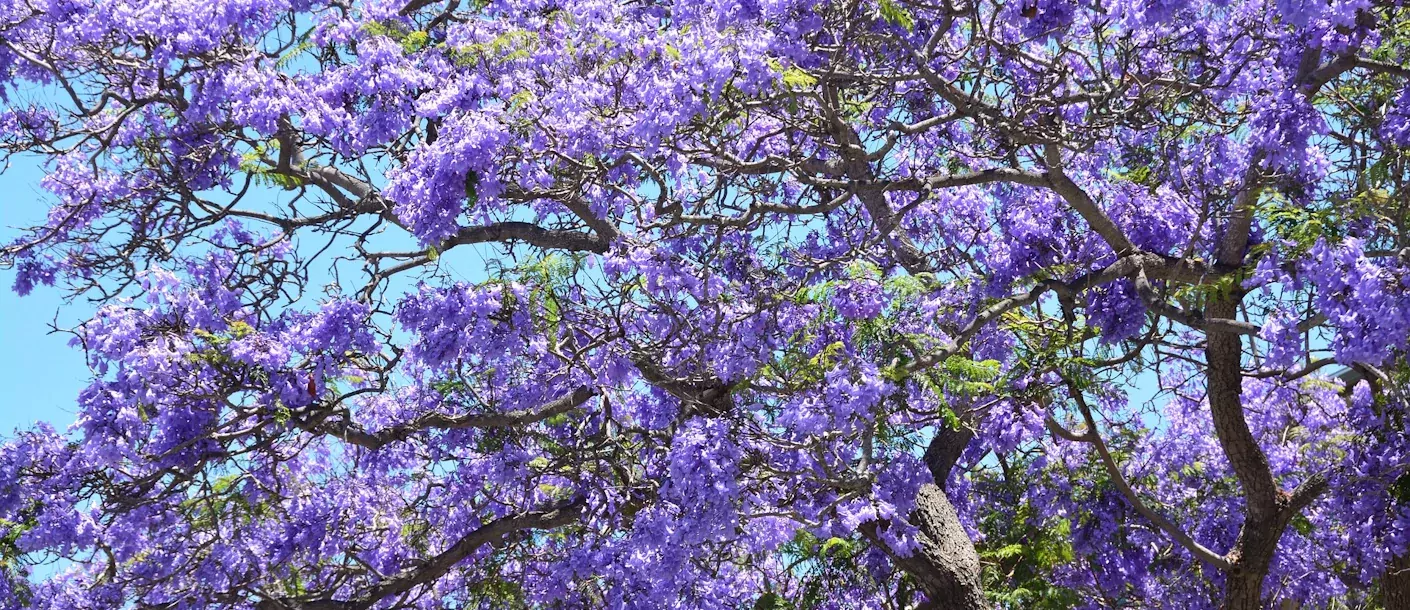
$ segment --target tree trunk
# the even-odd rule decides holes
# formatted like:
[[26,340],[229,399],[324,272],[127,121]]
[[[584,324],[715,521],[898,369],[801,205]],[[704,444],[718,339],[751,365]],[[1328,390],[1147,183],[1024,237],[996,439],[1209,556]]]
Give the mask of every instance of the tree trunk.
[[923,606],[924,610],[978,610],[990,608],[981,587],[981,568],[976,550],[960,522],[957,513],[942,488],[951,470],[973,437],[973,431],[967,427],[956,429],[945,427],[940,430],[927,448],[924,460],[935,484],[924,484],[917,493],[916,506],[909,519],[919,530],[919,547],[910,556],[899,556],[878,535],[883,524],[869,523],[862,526],[862,533],[891,556],[895,565],[909,574],[930,600]]
[[1410,610],[1410,556],[1397,556],[1392,559],[1387,567],[1381,583],[1381,589],[1382,605],[1385,610]]
[[1257,574],[1229,574],[1226,579],[1224,598],[1221,610],[1262,610],[1262,584],[1266,570],[1259,570]]
[[[1238,480],[1246,501],[1243,525],[1232,552],[1235,568],[1226,574],[1223,610],[1262,610],[1262,582],[1267,574],[1279,540],[1294,510],[1289,504],[1289,497],[1278,489],[1266,456],[1249,427],[1242,404],[1242,338],[1236,333],[1212,330],[1206,332],[1207,394],[1216,437]],[[1205,313],[1208,318],[1234,319],[1238,312],[1239,296],[1210,298]]]
[[965,449],[974,436],[974,432],[968,427],[954,428],[946,426],[938,431],[936,437],[930,442],[924,455],[923,460],[931,474],[934,483],[942,489],[946,487],[949,474],[962,455]]
[[927,610],[981,610],[989,607],[982,590],[979,558],[973,544],[959,521],[957,513],[943,491],[935,484],[924,484],[918,492],[916,507],[909,518],[919,529],[919,548],[907,556],[902,556],[890,548],[879,536],[882,525],[875,522],[865,524],[862,529],[864,534],[892,557],[895,564],[910,575],[930,601],[924,606]]

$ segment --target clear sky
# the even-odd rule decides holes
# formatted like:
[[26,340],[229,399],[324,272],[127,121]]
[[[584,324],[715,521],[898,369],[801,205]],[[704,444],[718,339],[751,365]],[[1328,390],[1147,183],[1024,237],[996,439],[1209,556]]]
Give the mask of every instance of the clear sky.
[[[45,419],[61,429],[74,422],[74,400],[89,374],[80,351],[68,346],[68,334],[50,334],[49,328],[58,313],[60,326],[70,326],[93,308],[82,302],[65,305],[56,290],[38,288],[28,297],[19,297],[11,289],[14,277],[13,270],[0,270],[0,436],[9,436],[14,429]],[[46,196],[39,187],[43,171],[30,160],[17,160],[0,173],[0,242],[7,243],[19,234],[16,228],[41,221],[47,209]]]
[[[89,373],[81,351],[68,345],[70,334],[50,332],[55,322],[62,328],[71,328],[91,315],[94,305],[82,299],[65,303],[59,289],[38,285],[29,296],[21,297],[13,293],[14,270],[0,269],[0,438],[10,436],[17,427],[26,427],[43,419],[61,431],[75,421],[77,393],[87,384]],[[44,169],[33,159],[19,159],[0,172],[0,243],[8,243],[21,234],[19,228],[39,224],[46,215],[51,196],[40,187]],[[484,252],[474,247],[458,249],[441,257],[437,264],[454,279],[464,281],[485,280],[486,258]],[[416,249],[415,242],[404,236],[378,244],[392,250]],[[405,290],[413,289],[415,280],[410,273],[398,278],[390,285]],[[275,188],[264,196],[275,206],[285,195]],[[310,285],[319,286],[333,278],[315,274]]]

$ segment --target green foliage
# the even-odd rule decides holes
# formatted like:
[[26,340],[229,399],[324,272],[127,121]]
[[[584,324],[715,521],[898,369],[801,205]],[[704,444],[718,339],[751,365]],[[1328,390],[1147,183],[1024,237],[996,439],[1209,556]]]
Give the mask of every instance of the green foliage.
[[408,34],[400,41],[402,45],[404,53],[411,54],[421,50],[426,47],[430,40],[428,32],[423,31],[415,31]]
[[805,89],[813,87],[818,84],[818,79],[801,69],[795,67],[791,67],[783,71],[782,80],[785,85],[791,88],[800,89]]
[[526,90],[513,94],[508,100],[508,107],[512,110],[516,110],[525,106],[534,100],[535,96],[533,92]]
[[238,475],[225,475],[210,482],[196,495],[184,501],[181,505],[181,512],[195,530],[215,530],[221,523],[232,522],[248,524],[268,517],[271,513],[271,507],[265,502],[253,504],[239,491],[238,484],[242,478]]
[[1111,172],[1111,177],[1116,180],[1121,181],[1126,181],[1145,186],[1154,186],[1154,172],[1150,166],[1142,165],[1119,171]]
[[1314,526],[1310,520],[1306,515],[1299,513],[1292,518],[1290,522],[1291,527],[1299,534],[1305,536],[1309,535],[1314,531]]
[[458,379],[445,379],[432,383],[432,389],[443,396],[448,397],[467,391],[469,387],[465,381]]
[[1172,297],[1185,311],[1199,311],[1203,309],[1210,299],[1226,299],[1238,294],[1249,274],[1249,269],[1245,268],[1202,284],[1192,285],[1180,285],[1170,292]]
[[941,415],[949,426],[958,429],[964,425],[950,407],[947,398],[951,396],[971,397],[995,393],[1001,375],[999,362],[994,360],[976,361],[959,356],[951,356],[938,366],[912,375],[899,366],[888,366],[882,370],[882,375],[895,382],[913,379],[934,396],[941,405]]
[[500,63],[528,59],[539,43],[539,34],[534,31],[519,29],[506,32],[487,42],[470,44],[451,50],[451,59],[460,66],[470,67],[485,63]]
[[187,363],[196,364],[204,363],[214,366],[227,366],[233,362],[228,353],[228,347],[231,342],[242,339],[249,336],[255,332],[254,328],[244,321],[235,321],[230,323],[226,331],[219,333],[214,333],[201,329],[192,330],[192,335],[200,340],[197,348],[185,356]]
[[276,60],[276,67],[281,70],[288,69],[292,63],[305,53],[317,47],[313,42],[308,39],[307,32],[299,42],[289,49]]
[[753,610],[789,610],[793,607],[783,596],[775,592],[766,592],[758,598],[753,606]]
[[269,188],[279,188],[285,190],[294,190],[305,185],[304,181],[297,176],[277,171],[263,162],[269,152],[277,152],[278,144],[274,139],[268,146],[261,146],[250,152],[243,154],[239,166],[240,171],[250,175],[254,184]]
[[428,32],[407,30],[402,24],[389,20],[371,22],[363,26],[364,32],[373,37],[387,37],[401,45],[404,54],[413,54],[427,47],[430,40]]
[[908,274],[897,275],[886,279],[882,282],[886,289],[905,302],[917,299],[933,291],[939,284],[934,274],[927,272],[922,272],[914,275]]
[[913,31],[915,26],[915,20],[913,15],[903,7],[895,2],[895,0],[879,0],[878,5],[878,11],[882,19],[890,23],[901,27],[908,31]]
[[26,532],[34,528],[38,524],[32,519],[16,522],[0,518],[0,570],[5,570],[13,573],[21,570],[23,553],[19,546],[19,540]]
[[1340,237],[1342,224],[1338,217],[1340,212],[1330,209],[1314,209],[1290,203],[1281,197],[1271,197],[1258,207],[1258,215],[1280,239],[1293,241],[1299,251],[1305,251],[1321,238],[1336,242]]
[[1075,556],[1070,543],[1071,525],[1066,518],[1039,523],[1031,506],[1025,503],[1017,507],[1010,518],[998,512],[989,515],[981,525],[988,537],[977,547],[983,569],[982,577],[987,595],[996,607],[1050,610],[1074,608],[1083,600],[1074,592],[1048,582],[1046,575],[1058,566],[1074,561]]
[[771,68],[781,75],[781,81],[785,88],[795,90],[809,89],[816,86],[819,82],[816,77],[795,66],[786,67],[777,59],[770,58],[768,62]]
[[522,586],[511,580],[497,575],[473,582],[468,589],[474,598],[485,603],[479,607],[510,608],[525,608],[530,607],[526,600]]
[[829,591],[836,590],[829,584],[841,581],[854,582],[865,577],[865,569],[855,560],[865,547],[859,541],[835,537],[823,540],[804,530],[799,530],[793,539],[782,547],[783,555],[795,568],[791,571],[801,579],[801,592],[790,598],[776,592],[765,593],[756,601],[754,608],[798,610],[814,610],[825,607],[827,602],[832,601],[828,596]]
[[285,575],[277,580],[278,588],[286,595],[295,597],[305,595],[308,591],[304,581],[303,574],[299,568],[295,567],[288,570]]
[[505,281],[515,281],[528,286],[527,305],[536,325],[543,330],[551,348],[557,351],[560,341],[560,327],[562,323],[564,303],[561,296],[571,279],[581,271],[585,258],[579,254],[567,255],[554,253],[536,261],[501,271],[498,275]]
[[478,200],[478,186],[480,181],[480,177],[474,170],[467,173],[465,180],[465,192],[467,200],[467,206],[473,206]]
[[14,600],[22,607],[28,607],[34,594],[23,578],[29,574],[24,559],[24,552],[20,548],[20,537],[38,525],[31,517],[19,522],[0,519],[0,578],[11,578],[10,586],[13,586]]

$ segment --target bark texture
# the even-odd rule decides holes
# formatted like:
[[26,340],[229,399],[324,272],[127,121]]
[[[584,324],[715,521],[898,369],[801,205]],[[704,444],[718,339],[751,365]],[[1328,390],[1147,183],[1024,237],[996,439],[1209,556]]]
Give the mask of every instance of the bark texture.
[[945,428],[938,432],[926,450],[925,461],[935,483],[923,485],[918,492],[915,508],[909,519],[919,530],[919,548],[906,557],[896,554],[879,536],[885,524],[869,523],[863,526],[862,533],[888,553],[898,567],[908,573],[929,599],[924,610],[977,610],[990,608],[983,593],[979,558],[976,550],[959,520],[958,515],[942,488],[958,458],[973,437],[973,432],[966,428],[956,429]]
[[[1260,610],[1264,607],[1263,586],[1280,539],[1292,518],[1325,488],[1325,479],[1319,475],[1310,477],[1304,484],[1290,493],[1282,490],[1273,475],[1267,457],[1248,425],[1241,398],[1243,375],[1241,371],[1242,339],[1238,333],[1210,329],[1207,333],[1206,355],[1209,403],[1216,436],[1238,479],[1246,500],[1244,519],[1237,540],[1226,558],[1231,565],[1226,574],[1223,610]],[[1240,299],[1235,296],[1210,300],[1205,316],[1212,318],[1235,319]]]
[[957,513],[943,491],[935,484],[924,484],[917,495],[917,505],[910,518],[919,530],[919,547],[912,554],[903,556],[891,549],[879,536],[882,526],[874,522],[863,526],[863,533],[891,556],[896,565],[910,575],[930,601],[923,607],[929,610],[976,610],[989,608],[981,584],[981,568],[975,547],[960,523]]
[[903,564],[910,562],[924,563],[908,569],[927,592],[933,608],[947,610],[964,610],[988,607],[981,586],[981,568],[975,547],[960,523],[957,513],[943,491],[936,485],[927,484],[921,488],[913,516],[921,532],[919,549],[910,558],[901,560]]
[[[1235,333],[1211,331],[1207,335],[1206,349],[1208,396],[1214,428],[1220,445],[1239,481],[1246,500],[1244,520],[1238,539],[1227,557],[1232,565],[1226,576],[1224,596],[1221,607],[1225,610],[1260,610],[1262,606],[1262,583],[1283,528],[1274,526],[1278,516],[1278,491],[1267,460],[1247,423],[1242,404],[1241,337]],[[1232,319],[1237,312],[1238,302],[1236,298],[1211,299],[1205,317]]]
[[1390,563],[1383,576],[1381,585],[1382,605],[1385,610],[1410,610],[1410,556],[1396,556]]

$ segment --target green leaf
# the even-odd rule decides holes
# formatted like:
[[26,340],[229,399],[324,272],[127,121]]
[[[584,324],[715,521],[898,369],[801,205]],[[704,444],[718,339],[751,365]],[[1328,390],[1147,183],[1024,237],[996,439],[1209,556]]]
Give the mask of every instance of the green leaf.
[[421,50],[429,43],[429,34],[424,31],[415,31],[407,35],[401,42],[405,54],[411,54]]
[[754,610],[785,610],[791,607],[786,600],[776,592],[766,592],[758,598],[753,606]]
[[854,549],[852,543],[845,539],[837,537],[831,537],[819,547],[819,554],[823,556],[834,556],[842,558],[850,558],[853,554]]
[[1024,545],[1015,543],[984,552],[982,556],[987,559],[998,560],[1007,559],[1017,557],[1023,554],[1025,549]]
[[315,47],[312,41],[305,39],[279,57],[276,62],[276,67],[282,70],[288,68],[290,64],[301,55]]
[[782,82],[790,88],[805,89],[813,87],[819,83],[817,78],[794,66],[783,71],[782,78]]
[[915,24],[914,17],[904,8],[894,2],[894,0],[880,0],[878,4],[879,12],[882,18],[886,21],[894,25],[900,26],[908,31],[913,31]]
[[511,96],[508,101],[508,105],[509,109],[514,110],[521,108],[530,102],[534,100],[535,96],[531,91],[525,90],[517,93]]
[[477,188],[480,181],[480,177],[478,173],[471,171],[467,173],[465,180],[465,191],[469,205],[474,205],[478,200]]
[[1313,532],[1314,526],[1305,514],[1297,514],[1291,519],[1290,524],[1294,530],[1300,534],[1305,536]]

